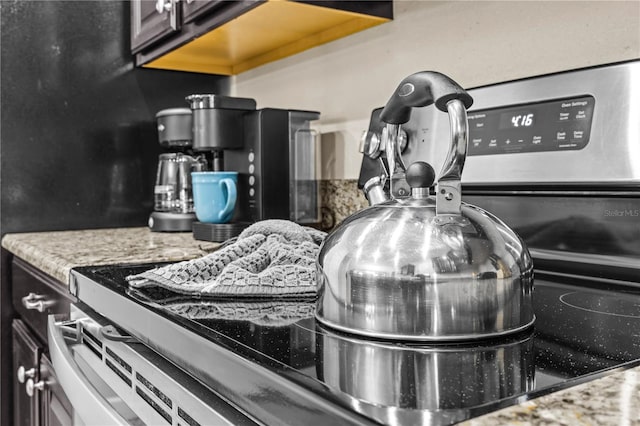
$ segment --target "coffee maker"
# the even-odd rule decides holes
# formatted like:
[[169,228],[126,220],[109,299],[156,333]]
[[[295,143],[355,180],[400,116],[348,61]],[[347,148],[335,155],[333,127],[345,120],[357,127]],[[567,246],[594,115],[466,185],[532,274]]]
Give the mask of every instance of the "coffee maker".
[[310,128],[310,122],[319,118],[319,112],[270,108],[257,109],[255,99],[208,94],[194,94],[186,98],[193,114],[193,150],[205,156],[209,170],[220,171],[225,170],[238,172],[238,197],[233,217],[230,223],[224,224],[193,223],[194,238],[209,241],[223,241],[238,234],[251,223],[267,219],[286,219],[305,225],[312,226],[320,223],[320,205],[318,176],[319,140],[317,132]]
[[206,165],[203,155],[194,155],[192,151],[192,111],[187,108],[172,108],[159,111],[156,115],[159,143],[166,150],[159,156],[154,193],[154,209],[149,218],[148,225],[151,231],[164,232],[185,232],[192,231],[192,224],[196,218],[194,210],[191,180],[191,171],[201,171]]

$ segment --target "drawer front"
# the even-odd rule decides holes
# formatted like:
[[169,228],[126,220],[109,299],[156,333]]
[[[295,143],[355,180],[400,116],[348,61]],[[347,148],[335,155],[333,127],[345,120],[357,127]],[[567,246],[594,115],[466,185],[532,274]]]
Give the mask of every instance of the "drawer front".
[[68,286],[57,280],[18,258],[14,258],[12,262],[12,296],[14,309],[22,319],[38,336],[43,342],[47,342],[47,315],[52,314],[68,314],[70,305],[73,301],[73,297],[68,292]]
[[13,320],[12,325],[13,339],[12,343],[13,357],[13,370],[14,378],[13,383],[14,425],[41,425],[39,408],[41,399],[39,392],[34,392],[32,387],[30,391],[28,386],[40,381],[41,377],[40,370],[40,364],[43,348],[37,340],[24,324],[22,320]]
[[61,425],[73,425],[73,408],[64,391],[57,380],[51,362],[45,354],[41,358],[41,364],[40,368],[41,374],[41,380],[45,380],[46,386],[42,395],[42,415],[44,418],[44,424],[52,426]]

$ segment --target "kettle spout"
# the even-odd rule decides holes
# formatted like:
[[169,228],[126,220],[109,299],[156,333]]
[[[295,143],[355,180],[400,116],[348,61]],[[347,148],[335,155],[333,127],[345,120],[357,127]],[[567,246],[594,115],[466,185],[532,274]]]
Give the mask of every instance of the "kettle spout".
[[370,206],[376,205],[386,201],[390,198],[388,194],[384,188],[386,179],[382,176],[375,176],[367,181],[364,185],[363,190],[364,194],[368,201]]

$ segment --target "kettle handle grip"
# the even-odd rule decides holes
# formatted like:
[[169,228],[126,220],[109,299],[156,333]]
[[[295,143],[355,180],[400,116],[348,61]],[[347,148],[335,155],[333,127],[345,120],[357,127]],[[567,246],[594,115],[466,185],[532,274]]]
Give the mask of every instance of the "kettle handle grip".
[[421,71],[408,76],[400,83],[380,114],[380,119],[389,124],[402,124],[409,121],[413,107],[424,107],[435,103],[436,108],[443,112],[447,112],[447,104],[454,99],[460,100],[467,109],[473,104],[473,98],[453,80],[443,74],[431,71]]
[[390,165],[392,193],[396,185],[399,189],[403,184],[403,170],[396,171],[395,163],[401,163],[401,157],[396,152],[396,142],[393,135],[400,130],[400,125],[409,121],[413,107],[422,107],[434,104],[436,108],[449,114],[451,130],[451,142],[447,156],[438,181],[436,200],[436,214],[441,215],[461,215],[461,176],[466,157],[468,134],[468,124],[466,111],[473,103],[473,98],[453,80],[439,72],[423,71],[408,76],[402,81],[381,112],[380,119],[387,124],[387,128],[390,135],[387,142],[387,160]]

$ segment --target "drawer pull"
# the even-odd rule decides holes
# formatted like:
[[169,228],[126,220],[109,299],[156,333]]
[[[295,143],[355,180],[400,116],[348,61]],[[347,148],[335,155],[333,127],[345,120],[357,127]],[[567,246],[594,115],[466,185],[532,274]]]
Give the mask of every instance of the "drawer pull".
[[40,391],[44,390],[47,386],[48,384],[49,383],[43,380],[36,382],[33,381],[33,379],[29,379],[26,384],[25,386],[26,392],[29,397],[33,397],[34,394],[36,390]]
[[33,378],[35,375],[36,371],[35,367],[28,370],[26,370],[24,366],[20,366],[17,371],[17,376],[18,380],[20,383],[24,383],[27,378]]
[[39,312],[45,312],[49,308],[56,304],[56,300],[46,300],[45,296],[34,293],[30,293],[21,299],[23,306],[27,309],[32,310],[36,310]]

